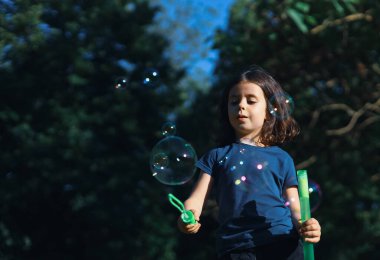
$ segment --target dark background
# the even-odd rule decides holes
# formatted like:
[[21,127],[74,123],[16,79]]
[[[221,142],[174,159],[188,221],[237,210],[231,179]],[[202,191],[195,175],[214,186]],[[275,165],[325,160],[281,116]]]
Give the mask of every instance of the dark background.
[[[166,186],[153,178],[149,168],[150,150],[161,138],[160,127],[169,120],[175,121],[178,134],[193,145],[199,156],[212,147],[218,129],[217,114],[218,94],[224,81],[236,68],[253,63],[261,65],[271,73],[294,98],[296,106],[294,114],[303,131],[296,141],[283,147],[293,156],[298,169],[308,169],[309,177],[320,185],[323,194],[321,206],[312,214],[319,220],[323,230],[322,241],[315,247],[316,259],[380,259],[380,253],[380,138],[380,3],[374,0],[320,1],[259,1],[237,0],[231,8],[226,29],[218,31],[212,40],[214,48],[220,54],[210,88],[201,90],[203,82],[195,81],[185,88],[178,88],[178,82],[187,75],[185,70],[175,69],[165,51],[169,42],[165,35],[152,30],[153,19],[159,10],[144,0],[135,1],[113,0],[52,1],[4,0],[0,2],[0,259],[214,259],[215,208],[213,199],[209,201],[204,211],[201,232],[194,236],[181,235],[176,228],[177,211],[166,200],[167,192],[174,192],[182,201],[186,198],[196,178],[182,186]],[[152,85],[141,84],[144,73],[151,67],[160,72],[159,81]],[[113,85],[120,76],[129,80],[125,88],[116,90]]]

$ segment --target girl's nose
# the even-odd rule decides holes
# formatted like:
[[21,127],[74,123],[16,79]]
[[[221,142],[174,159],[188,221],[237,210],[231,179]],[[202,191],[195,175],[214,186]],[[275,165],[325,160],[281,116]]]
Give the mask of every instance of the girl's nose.
[[240,102],[239,105],[239,110],[245,110],[245,106],[243,102]]

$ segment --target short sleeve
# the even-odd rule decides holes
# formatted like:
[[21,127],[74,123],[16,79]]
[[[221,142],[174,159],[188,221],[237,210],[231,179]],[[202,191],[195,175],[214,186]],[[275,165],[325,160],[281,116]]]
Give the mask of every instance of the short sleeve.
[[285,189],[292,186],[298,186],[298,182],[296,174],[295,166],[292,158],[290,156],[286,159],[285,168],[284,166],[285,174],[284,185],[284,189]]
[[215,149],[213,149],[202,156],[196,163],[196,167],[198,168],[202,171],[212,176],[214,174],[212,174],[216,164],[217,160],[217,153]]

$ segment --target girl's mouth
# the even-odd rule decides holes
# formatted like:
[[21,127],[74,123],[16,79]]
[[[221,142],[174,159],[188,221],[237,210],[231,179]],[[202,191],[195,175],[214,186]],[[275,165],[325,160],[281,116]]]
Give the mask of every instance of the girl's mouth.
[[249,118],[247,116],[239,115],[237,118],[238,121],[241,122],[245,121],[245,119]]

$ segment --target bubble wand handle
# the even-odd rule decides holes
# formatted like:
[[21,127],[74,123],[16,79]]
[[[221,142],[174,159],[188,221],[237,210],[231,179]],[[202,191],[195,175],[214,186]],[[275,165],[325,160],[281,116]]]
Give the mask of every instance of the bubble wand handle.
[[174,194],[169,193],[168,196],[168,198],[171,204],[178,209],[181,213],[181,218],[184,223],[189,224],[195,224],[196,222],[193,212],[189,210],[186,210],[182,202],[173,195]]
[[[304,222],[309,219],[311,218],[310,207],[309,197],[308,182],[307,171],[305,170],[298,170],[297,173],[299,188],[300,203],[301,209],[301,221]],[[303,245],[304,255],[304,259],[307,260],[314,260],[314,249],[313,244],[308,242],[304,242]]]

